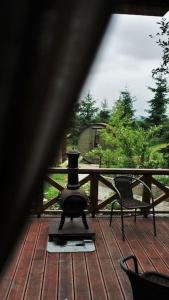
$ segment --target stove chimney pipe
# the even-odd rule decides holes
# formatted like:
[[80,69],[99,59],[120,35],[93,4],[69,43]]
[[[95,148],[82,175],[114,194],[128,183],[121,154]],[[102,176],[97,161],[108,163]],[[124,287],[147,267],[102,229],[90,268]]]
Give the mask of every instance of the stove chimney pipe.
[[77,189],[80,188],[79,180],[78,175],[78,160],[80,153],[81,152],[75,151],[71,151],[67,153],[68,159],[68,181],[67,188],[71,190]]

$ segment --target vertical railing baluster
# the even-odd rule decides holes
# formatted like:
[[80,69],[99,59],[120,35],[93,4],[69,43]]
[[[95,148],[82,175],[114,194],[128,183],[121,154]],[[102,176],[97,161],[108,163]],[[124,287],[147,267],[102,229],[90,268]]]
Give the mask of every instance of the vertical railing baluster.
[[[146,203],[150,204],[150,200],[151,196],[147,189],[143,186],[143,192],[142,201],[146,202]],[[152,181],[152,175],[148,174],[144,175],[143,175],[142,179],[149,188],[151,189]],[[146,218],[149,212],[149,210],[145,209],[144,208],[145,213],[144,215]]]
[[96,213],[98,209],[98,182],[99,184],[98,178],[99,178],[98,174],[94,173],[91,173],[90,176],[91,176],[90,187],[90,212],[92,216],[92,218],[94,218]]
[[[152,175],[148,174],[149,175],[143,175],[142,179],[149,188],[151,189],[152,181]],[[143,201],[147,203],[151,203],[150,202],[151,195],[150,194],[144,186],[143,188]]]

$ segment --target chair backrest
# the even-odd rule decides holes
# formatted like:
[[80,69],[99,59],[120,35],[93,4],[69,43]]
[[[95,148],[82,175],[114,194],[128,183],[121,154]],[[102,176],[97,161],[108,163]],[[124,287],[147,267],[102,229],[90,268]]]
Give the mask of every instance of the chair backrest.
[[117,176],[114,178],[114,182],[116,187],[119,191],[121,195],[122,200],[124,201],[128,199],[133,199],[132,182],[132,178],[125,176]]
[[149,280],[137,274],[133,273],[130,272],[128,275],[132,288],[133,296],[133,300],[151,300],[149,299],[158,300],[168,300],[169,298],[169,287],[166,287],[156,283],[152,282]]
[[[169,298],[169,285],[168,287],[160,284],[161,283],[154,282],[145,277],[144,278],[144,273],[139,275],[138,271],[138,267],[137,260],[135,256],[132,255],[127,257],[120,260],[120,265],[127,275],[130,281],[132,289],[133,295],[133,300],[151,300],[149,299],[158,300],[168,300]],[[133,259],[135,267],[135,270],[128,269],[125,263],[127,261],[131,259]]]

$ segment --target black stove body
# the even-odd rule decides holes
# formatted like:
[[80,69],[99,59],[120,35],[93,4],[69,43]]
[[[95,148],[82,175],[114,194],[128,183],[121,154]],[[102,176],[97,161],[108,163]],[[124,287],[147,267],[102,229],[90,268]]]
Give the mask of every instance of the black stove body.
[[88,202],[89,201],[88,197],[84,191],[80,189],[80,186],[78,176],[78,160],[80,153],[76,151],[72,151],[67,153],[68,159],[68,181],[67,188],[64,189],[61,193],[59,197],[58,201],[62,210],[61,219],[59,226],[60,231],[63,227],[65,220],[66,217],[70,217],[72,221],[74,217],[75,218],[81,217],[85,228],[87,229],[89,228],[87,222],[86,218],[85,209],[87,208]]

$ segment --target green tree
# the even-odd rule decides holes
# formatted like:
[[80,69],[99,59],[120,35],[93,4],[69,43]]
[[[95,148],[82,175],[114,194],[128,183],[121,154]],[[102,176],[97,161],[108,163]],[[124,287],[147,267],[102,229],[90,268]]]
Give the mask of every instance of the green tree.
[[133,107],[133,106],[135,99],[135,98],[131,96],[130,92],[126,89],[123,91],[121,91],[120,96],[116,102],[115,105],[115,109],[119,109],[120,113],[120,117],[123,119],[127,117],[127,119],[131,119],[129,120],[134,121],[134,115],[135,111]]
[[162,51],[162,61],[159,67],[156,68],[152,70],[152,74],[154,78],[155,77],[160,73],[165,74],[163,75],[169,74],[169,22],[167,22],[165,18],[162,18],[160,22],[156,22],[159,26],[159,31],[155,36],[151,35],[149,36],[152,38],[156,38],[156,43],[161,47]]
[[95,105],[96,101],[93,99],[91,94],[89,93],[88,93],[85,98],[77,102],[74,108],[73,115],[70,124],[69,128],[70,138],[69,137],[70,145],[74,148],[76,148],[78,141],[79,135],[82,129],[86,126],[90,125],[90,124],[95,122],[96,116],[96,114],[98,110]]
[[97,117],[96,118],[97,122],[99,122],[108,123],[108,122],[110,118],[110,110],[108,108],[108,104],[106,99],[101,102],[101,107],[98,111]]
[[150,109],[146,111],[150,114],[149,115],[147,119],[149,125],[161,125],[166,121],[167,117],[166,113],[167,107],[168,102],[169,100],[167,96],[168,91],[166,78],[164,78],[162,74],[157,75],[159,76],[154,77],[155,85],[155,87],[147,87],[154,93],[154,97],[150,100],[148,102],[150,106]]
[[112,163],[114,158],[114,154],[111,149],[107,148],[108,149],[103,149],[101,145],[98,144],[97,146],[86,154],[86,158],[91,160],[91,159],[95,161],[97,163],[98,161],[99,167],[105,166],[107,168],[112,166]]
[[[152,154],[151,147],[151,141],[161,128],[154,125],[152,128],[146,130],[143,128],[137,128],[132,126],[132,123],[129,117],[125,115],[125,118],[122,118],[122,113],[121,109],[117,106],[107,127],[107,128],[102,130],[102,137],[113,153],[111,162],[113,167],[147,167],[152,166],[151,159]],[[159,155],[157,160],[156,158],[156,167],[163,163],[164,166],[163,154]],[[104,153],[102,153],[102,157],[104,157]]]
[[159,26],[159,31],[155,36],[150,35],[151,38],[155,38],[157,43],[162,50],[162,61],[160,64],[160,66],[152,70],[152,76],[155,82],[155,87],[147,87],[154,93],[154,97],[149,101],[150,109],[146,111],[150,114],[146,120],[147,125],[150,126],[155,125],[159,125],[159,124],[163,125],[159,133],[161,140],[165,141],[168,137],[169,120],[167,116],[167,105],[169,101],[168,96],[168,89],[166,75],[169,74],[169,23],[163,17],[160,22],[156,22]]
[[87,96],[85,96],[85,98],[81,100],[80,99],[79,106],[78,117],[79,117],[81,125],[81,128],[85,126],[87,126],[94,122],[95,122],[96,114],[98,110],[98,108],[96,106],[96,102],[93,98],[91,94],[88,92]]
[[79,104],[80,103],[76,102],[74,107],[71,120],[70,120],[68,132],[69,134],[69,145],[70,143],[71,147],[76,148],[78,140],[78,139],[80,132],[81,124],[80,119],[78,114],[79,108]]

